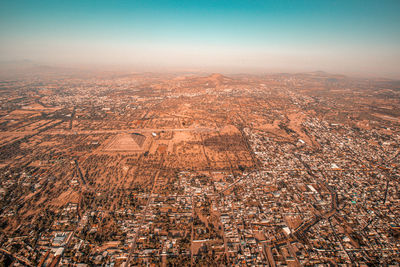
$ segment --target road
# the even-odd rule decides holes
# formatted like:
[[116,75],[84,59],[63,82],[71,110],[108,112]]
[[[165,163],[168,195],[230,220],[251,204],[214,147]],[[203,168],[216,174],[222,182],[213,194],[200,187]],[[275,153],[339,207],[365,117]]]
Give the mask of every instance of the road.
[[[153,184],[152,189],[149,195],[145,208],[142,213],[140,222],[139,223],[139,227],[133,239],[129,254],[127,260],[125,264],[125,266],[130,266],[130,262],[133,254],[136,248],[136,244],[137,238],[139,235],[143,226],[145,218],[148,212],[149,207],[153,199],[152,195],[153,195],[156,185],[156,181],[160,173],[160,171],[159,170],[153,178]],[[163,163],[163,158],[160,163],[160,170]]]
[[[119,130],[119,129],[94,130],[57,130],[47,131],[46,134],[51,135],[66,135],[85,134],[89,135],[90,134],[108,134],[131,133],[149,133],[165,131],[166,132],[170,131],[177,132],[211,132],[218,131],[218,129],[203,127],[196,128],[136,128]],[[12,134],[15,132],[10,132],[8,133]]]
[[0,252],[1,252],[8,255],[13,258],[20,262],[21,263],[25,264],[27,266],[33,266],[28,260],[20,256],[15,255],[12,253],[4,249],[0,248]]
[[193,266],[194,262],[193,247],[194,231],[194,223],[195,209],[193,193],[191,197],[192,208],[192,212],[191,229],[191,247],[190,251],[191,259],[191,266]]

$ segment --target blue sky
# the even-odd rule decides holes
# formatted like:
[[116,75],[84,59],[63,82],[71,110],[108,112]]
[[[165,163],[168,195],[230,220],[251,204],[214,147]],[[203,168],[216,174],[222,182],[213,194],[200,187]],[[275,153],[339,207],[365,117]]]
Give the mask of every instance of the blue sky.
[[28,59],[49,64],[90,65],[119,65],[147,69],[192,69],[234,72],[297,71],[323,70],[342,73],[372,74],[397,77],[400,73],[400,1],[349,0],[345,1],[325,0],[316,1],[288,0],[250,0],[156,1],[150,0],[104,1],[86,0],[52,1],[0,0],[0,60],[15,60]]

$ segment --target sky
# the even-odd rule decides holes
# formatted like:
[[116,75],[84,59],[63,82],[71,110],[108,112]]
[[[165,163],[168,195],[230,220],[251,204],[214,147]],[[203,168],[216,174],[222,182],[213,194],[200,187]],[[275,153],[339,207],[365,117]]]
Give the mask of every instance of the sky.
[[294,72],[322,70],[336,73],[370,75],[400,78],[400,0],[394,0],[248,0],[164,0],[75,0],[35,0],[0,0],[0,61],[12,61],[29,60],[46,64],[73,66],[110,66],[133,67],[139,70],[195,70],[237,73],[252,72]]

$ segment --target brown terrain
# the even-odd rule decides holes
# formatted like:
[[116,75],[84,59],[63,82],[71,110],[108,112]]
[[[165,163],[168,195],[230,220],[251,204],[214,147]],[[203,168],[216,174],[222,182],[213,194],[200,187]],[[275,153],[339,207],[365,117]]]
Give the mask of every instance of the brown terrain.
[[259,265],[280,266],[360,264],[371,265],[389,265],[399,262],[399,207],[400,83],[392,80],[359,79],[320,72],[292,74],[248,75],[196,74],[190,73],[168,74],[95,74],[89,77],[76,74],[67,77],[48,76],[0,81],[0,166],[1,170],[0,191],[1,258],[3,262],[35,266],[67,266],[112,264],[116,266],[131,265],[174,266],[179,265]]

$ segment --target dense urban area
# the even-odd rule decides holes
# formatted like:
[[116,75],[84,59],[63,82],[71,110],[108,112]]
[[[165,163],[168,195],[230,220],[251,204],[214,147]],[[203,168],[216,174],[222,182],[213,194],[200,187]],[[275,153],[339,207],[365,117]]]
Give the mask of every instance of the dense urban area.
[[360,266],[400,266],[400,82],[386,79],[363,79],[317,72],[292,74],[248,75],[233,75],[184,73],[172,74],[104,72],[60,74],[48,72],[42,75],[29,75],[0,80],[0,262],[5,266],[315,266],[355,265]]

